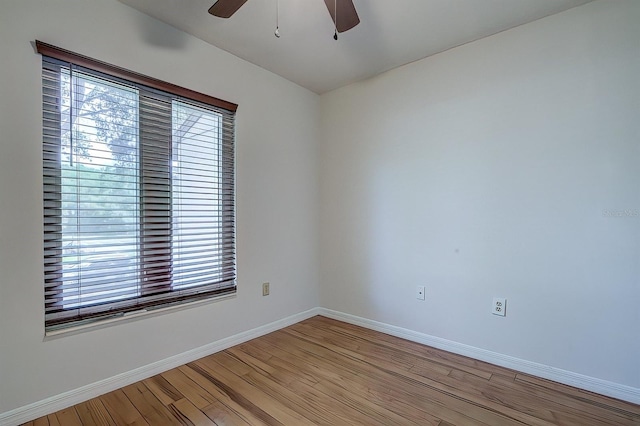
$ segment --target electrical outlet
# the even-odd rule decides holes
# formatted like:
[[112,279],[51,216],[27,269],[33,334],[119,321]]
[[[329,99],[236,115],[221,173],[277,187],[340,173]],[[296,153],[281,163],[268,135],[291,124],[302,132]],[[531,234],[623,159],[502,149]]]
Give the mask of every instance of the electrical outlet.
[[416,295],[417,299],[421,300],[425,300],[425,286],[417,286],[416,293]]
[[493,298],[492,310],[492,314],[500,316],[506,316],[506,298]]
[[270,283],[268,282],[266,282],[262,284],[262,292],[263,296],[268,296],[270,292]]

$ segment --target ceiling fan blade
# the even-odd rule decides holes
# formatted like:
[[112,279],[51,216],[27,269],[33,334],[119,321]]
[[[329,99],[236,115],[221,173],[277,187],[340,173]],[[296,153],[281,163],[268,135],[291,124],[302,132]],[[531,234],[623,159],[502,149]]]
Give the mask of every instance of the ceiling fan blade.
[[[336,26],[338,32],[341,33],[346,31],[354,27],[360,23],[360,19],[359,18],[352,0],[324,0],[328,10]],[[335,7],[337,7],[337,22],[336,19]]]
[[222,18],[228,18],[232,16],[247,0],[219,0],[209,8],[208,12],[213,15]]

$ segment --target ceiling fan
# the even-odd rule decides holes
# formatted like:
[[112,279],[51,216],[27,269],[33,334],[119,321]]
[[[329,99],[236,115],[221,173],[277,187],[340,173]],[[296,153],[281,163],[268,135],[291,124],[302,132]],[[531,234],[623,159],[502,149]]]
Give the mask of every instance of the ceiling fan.
[[[334,37],[337,41],[337,33],[342,33],[358,25],[360,21],[352,0],[324,0],[335,26],[336,33]],[[209,9],[209,14],[222,18],[229,18],[248,0],[217,0]]]

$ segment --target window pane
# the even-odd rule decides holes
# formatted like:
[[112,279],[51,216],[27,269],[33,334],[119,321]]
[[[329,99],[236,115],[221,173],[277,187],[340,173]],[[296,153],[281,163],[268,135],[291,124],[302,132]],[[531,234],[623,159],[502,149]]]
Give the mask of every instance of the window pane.
[[137,269],[139,221],[138,196],[138,169],[137,90],[103,80],[78,72],[63,69],[61,81],[61,153],[60,158],[62,217],[62,263],[63,281],[62,296],[64,308],[91,305],[138,296],[138,274]]
[[180,289],[219,282],[222,278],[222,259],[224,254],[222,250],[222,183],[221,150],[222,115],[213,111],[176,101],[173,104],[172,198],[173,216],[173,236],[172,241],[173,263],[173,289]]

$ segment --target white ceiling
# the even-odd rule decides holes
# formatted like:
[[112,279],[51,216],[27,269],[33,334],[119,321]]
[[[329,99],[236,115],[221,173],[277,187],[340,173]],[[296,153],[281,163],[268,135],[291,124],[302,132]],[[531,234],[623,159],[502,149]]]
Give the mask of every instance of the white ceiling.
[[250,0],[229,19],[214,18],[206,11],[216,0],[118,0],[130,6],[317,93],[323,93],[448,49],[586,3],[592,0],[353,0],[361,21],[359,25],[347,32],[340,34],[338,42],[333,40],[333,23],[323,0],[279,0],[281,38],[274,37],[276,21],[276,0]]

